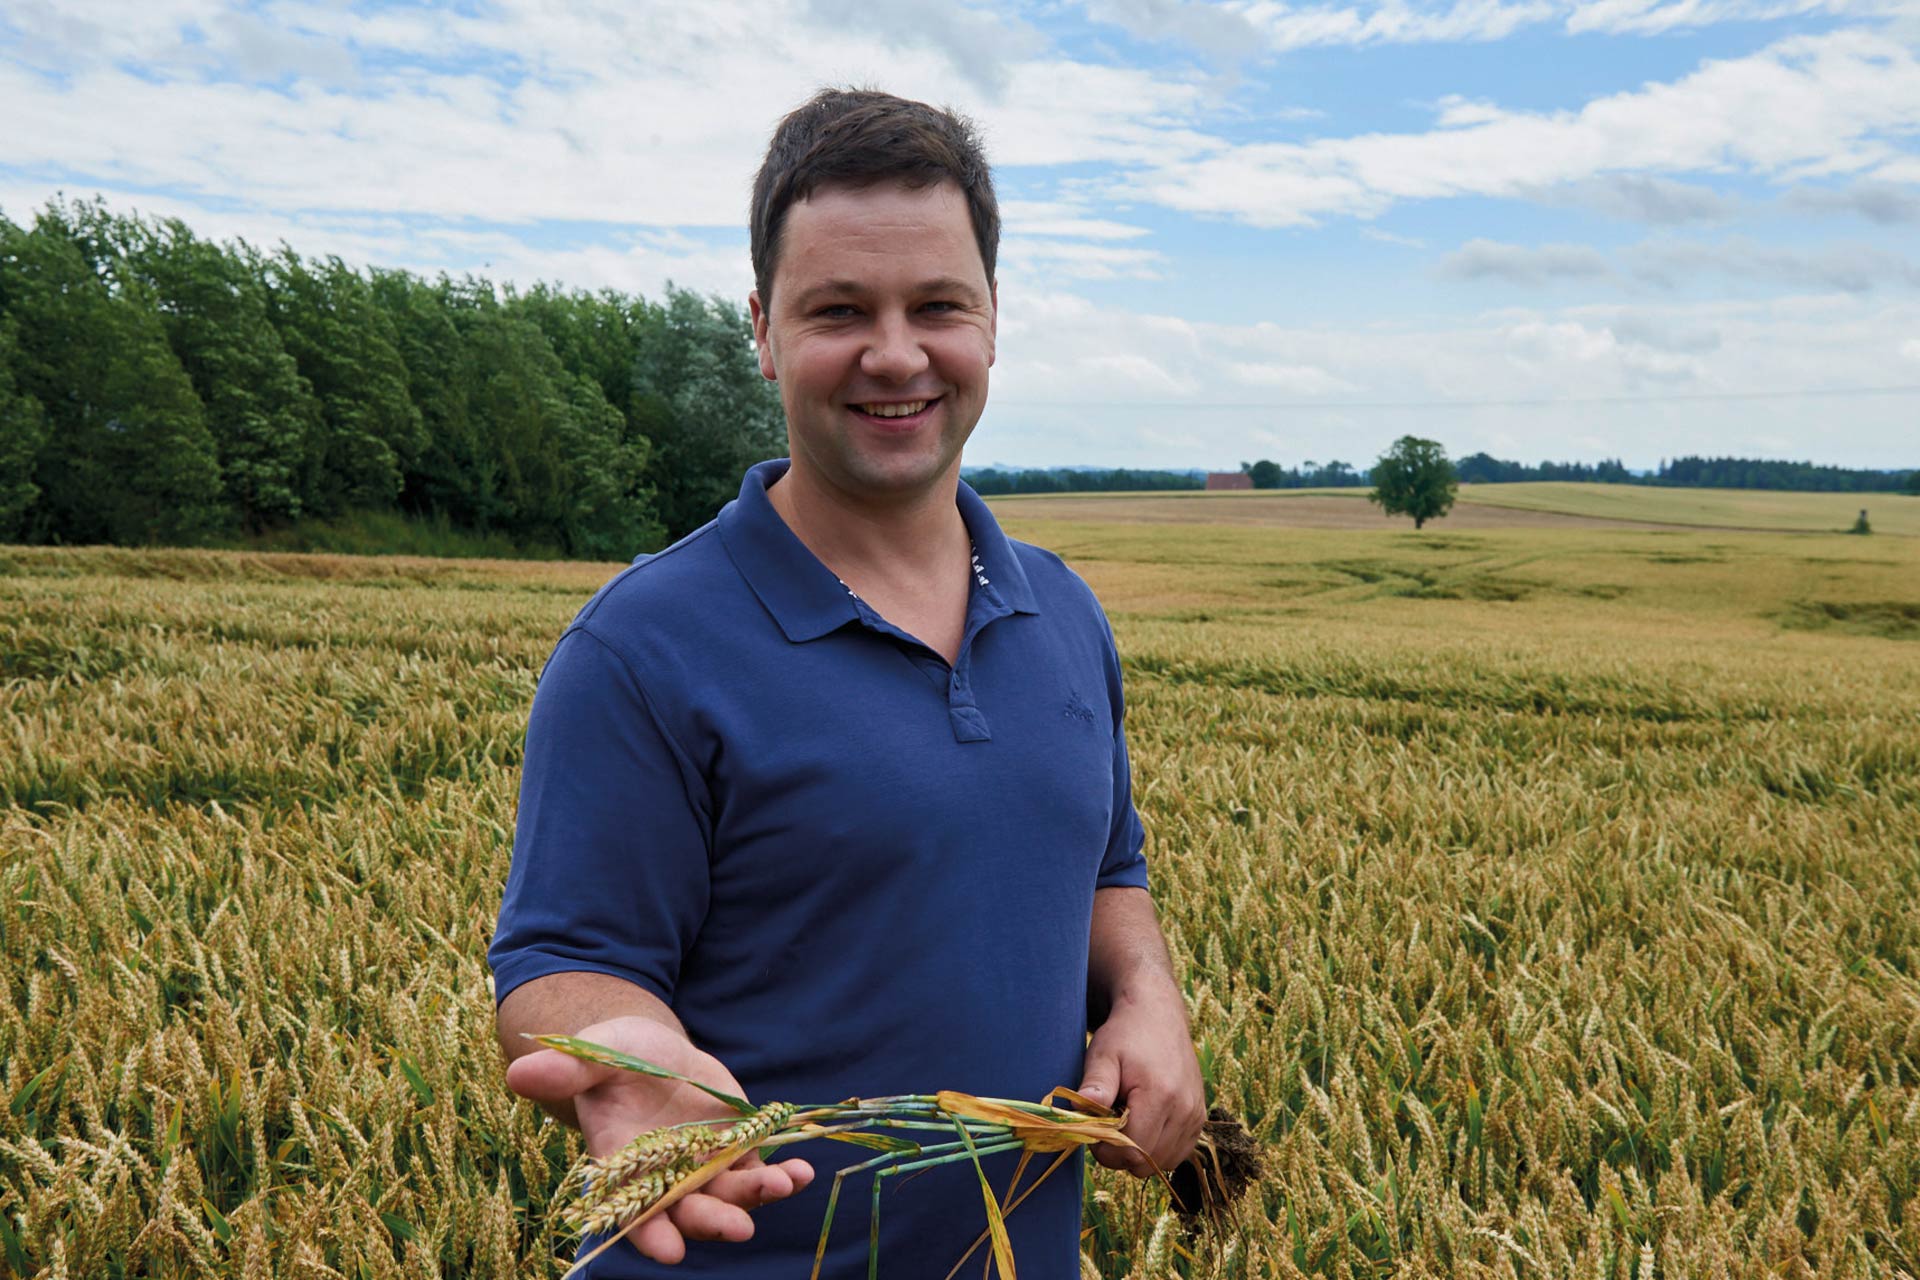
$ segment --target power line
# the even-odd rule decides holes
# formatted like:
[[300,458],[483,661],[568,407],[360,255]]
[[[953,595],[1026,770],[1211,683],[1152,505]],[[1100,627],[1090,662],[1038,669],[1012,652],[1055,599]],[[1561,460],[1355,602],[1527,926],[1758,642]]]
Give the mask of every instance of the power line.
[[1000,407],[1039,408],[1079,408],[1338,411],[1361,409],[1420,410],[1507,407],[1537,407],[1644,404],[1684,402],[1723,402],[1914,395],[1920,393],[1920,385],[1736,392],[1708,392],[1586,397],[1444,400],[1367,401],[1258,401],[1238,402],[1179,400],[1030,400],[995,398],[989,402]]

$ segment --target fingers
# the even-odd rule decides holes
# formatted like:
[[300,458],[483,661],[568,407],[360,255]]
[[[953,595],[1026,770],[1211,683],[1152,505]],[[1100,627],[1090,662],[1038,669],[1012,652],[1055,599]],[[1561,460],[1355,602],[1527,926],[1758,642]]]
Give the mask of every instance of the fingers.
[[755,1229],[748,1210],[786,1197],[810,1184],[814,1175],[811,1166],[803,1160],[789,1160],[773,1166],[755,1166],[730,1170],[713,1179],[700,1191],[684,1197],[665,1212],[647,1221],[631,1232],[628,1238],[645,1257],[671,1265],[684,1260],[687,1240],[737,1242],[751,1239]]
[[752,1237],[754,1225],[747,1211],[738,1205],[703,1191],[687,1196],[670,1208],[666,1215],[685,1238],[696,1240],[742,1242]]
[[586,1061],[553,1049],[543,1049],[515,1060],[507,1067],[506,1082],[514,1092],[537,1102],[556,1103],[569,1101],[608,1078],[616,1069]]
[[649,1219],[628,1233],[627,1239],[645,1257],[664,1264],[676,1264],[684,1259],[686,1250],[683,1235],[666,1213]]
[[814,1171],[806,1161],[794,1159],[771,1166],[760,1165],[757,1160],[747,1166],[733,1168],[717,1176],[702,1189],[702,1193],[747,1210],[785,1198],[802,1189],[812,1181]]
[[1096,1162],[1107,1168],[1141,1177],[1151,1176],[1151,1171],[1140,1151],[1111,1143],[1099,1143],[1092,1148],[1092,1154]]
[[1126,1136],[1136,1144],[1133,1149],[1110,1143],[1096,1145],[1093,1157],[1103,1166],[1143,1177],[1152,1176],[1156,1168],[1164,1174],[1189,1158],[1204,1126],[1205,1114],[1200,1097],[1172,1096],[1143,1086],[1129,1090],[1125,1099],[1127,1113]]
[[1114,1106],[1119,1084],[1120,1068],[1117,1057],[1100,1052],[1097,1042],[1090,1049],[1086,1060],[1082,1082],[1077,1091],[1091,1101],[1110,1107]]

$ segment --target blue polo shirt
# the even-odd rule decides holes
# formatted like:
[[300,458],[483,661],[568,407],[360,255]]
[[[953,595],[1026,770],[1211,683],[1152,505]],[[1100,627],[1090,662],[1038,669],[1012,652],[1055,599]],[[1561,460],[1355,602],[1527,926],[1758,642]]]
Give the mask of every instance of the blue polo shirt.
[[[788,464],[759,463],[714,522],[623,571],[593,596],[562,636],[539,682],[528,729],[514,854],[490,958],[499,999],[534,977],[573,970],[606,973],[643,986],[672,1007],[697,1045],[724,1061],[753,1100],[807,1102],[950,1089],[1029,1100],[1079,1080],[1084,1051],[1088,941],[1095,888],[1146,885],[1142,828],[1131,801],[1119,663],[1107,619],[1087,585],[1050,552],[1006,538],[982,500],[962,483],[956,498],[975,550],[963,641],[953,665],[855,598],[785,525],[766,494]],[[594,1278],[711,1275],[789,1280],[809,1270],[833,1169],[872,1155],[837,1143],[797,1147],[822,1174],[813,1189],[755,1213],[756,1239],[746,1244],[692,1244],[683,1266],[657,1269],[625,1245],[603,1255]],[[958,1164],[885,1183],[881,1275],[941,1278],[986,1224],[972,1169]],[[1053,1177],[1008,1219],[1023,1278],[1077,1278],[1080,1179],[1077,1164]],[[841,1195],[825,1276],[865,1276],[870,1188],[862,1174]],[[988,1169],[1003,1190],[1013,1165],[1003,1157]]]

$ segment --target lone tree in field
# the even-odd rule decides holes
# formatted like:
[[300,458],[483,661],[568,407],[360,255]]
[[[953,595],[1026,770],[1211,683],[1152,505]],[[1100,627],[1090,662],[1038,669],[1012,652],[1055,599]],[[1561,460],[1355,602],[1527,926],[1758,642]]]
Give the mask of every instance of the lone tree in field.
[[1456,471],[1440,443],[1408,435],[1401,437],[1376,463],[1370,472],[1374,487],[1368,498],[1381,506],[1384,514],[1412,516],[1417,531],[1429,519],[1446,515],[1454,502],[1458,484]]

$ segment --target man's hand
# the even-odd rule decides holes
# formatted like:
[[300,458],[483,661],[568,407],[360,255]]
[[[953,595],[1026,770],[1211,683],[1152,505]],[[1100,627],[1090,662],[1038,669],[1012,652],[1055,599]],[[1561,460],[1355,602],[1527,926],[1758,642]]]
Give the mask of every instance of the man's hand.
[[1191,1041],[1187,1014],[1149,896],[1139,888],[1113,887],[1096,890],[1089,953],[1090,1015],[1097,1025],[1088,1047],[1080,1092],[1092,1100],[1128,1111],[1125,1134],[1139,1146],[1139,1151],[1108,1143],[1094,1147],[1094,1157],[1103,1165],[1145,1177],[1154,1169],[1169,1172],[1190,1155],[1207,1119],[1204,1084]]
[[1090,1039],[1080,1093],[1094,1101],[1128,1111],[1125,1133],[1139,1146],[1139,1151],[1104,1142],[1092,1150],[1099,1164],[1147,1178],[1155,1168],[1167,1173],[1190,1156],[1206,1120],[1203,1079],[1190,1040],[1185,1007],[1170,982],[1159,997],[1143,997],[1116,1004]]
[[[515,1092],[562,1112],[570,1105],[592,1155],[605,1158],[643,1131],[688,1120],[728,1118],[729,1109],[691,1086],[583,1061],[558,1051],[543,1049],[515,1059],[507,1069],[507,1083]],[[755,1228],[748,1211],[794,1193],[811,1183],[814,1170],[804,1161],[793,1158],[768,1167],[751,1153],[724,1173],[629,1233],[627,1238],[648,1258],[671,1265],[684,1259],[687,1240],[744,1241]],[[696,1048],[674,1029],[646,1016],[628,1015],[584,1026],[575,1035],[634,1055],[736,1096],[744,1092],[720,1061]]]

